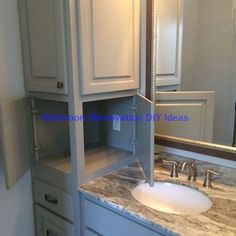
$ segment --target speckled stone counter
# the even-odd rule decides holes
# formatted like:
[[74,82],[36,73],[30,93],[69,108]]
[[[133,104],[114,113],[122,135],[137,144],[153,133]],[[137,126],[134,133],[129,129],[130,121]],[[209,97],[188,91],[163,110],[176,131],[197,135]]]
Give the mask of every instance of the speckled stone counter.
[[206,212],[196,215],[182,215],[170,214],[157,211],[143,205],[136,201],[131,194],[131,190],[138,185],[140,181],[144,180],[144,176],[138,164],[128,167],[127,167],[81,186],[79,191],[105,204],[146,224],[165,231],[167,234],[174,235],[199,236],[215,235],[224,236],[236,236],[236,187],[213,182],[212,181],[213,189],[207,189],[202,187],[202,178],[198,177],[197,182],[191,183],[186,180],[186,175],[180,173],[179,178],[175,179],[169,177],[169,171],[160,167],[155,167],[155,178],[160,181],[176,182],[196,188],[204,192],[209,196],[213,203],[211,209]]

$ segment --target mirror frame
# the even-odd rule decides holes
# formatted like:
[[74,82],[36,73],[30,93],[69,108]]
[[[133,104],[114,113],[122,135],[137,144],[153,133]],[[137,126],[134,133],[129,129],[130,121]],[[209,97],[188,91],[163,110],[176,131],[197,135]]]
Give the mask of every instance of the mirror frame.
[[[188,139],[178,137],[163,135],[155,134],[154,140],[156,145],[160,145],[178,149],[192,152],[216,157],[232,161],[236,161],[236,148],[228,146],[211,143],[204,142]],[[155,102],[154,95],[155,97],[155,79],[156,73],[155,69],[156,65],[156,46],[157,30],[155,26],[157,21],[157,13],[158,15],[157,2],[159,0],[147,0],[146,36],[146,97],[150,99]]]
[[155,101],[155,95],[156,75],[156,52],[155,54],[156,46],[156,28],[152,26],[157,24],[156,23],[156,19],[158,18],[154,17],[157,13],[156,11],[157,9],[155,0],[146,0],[146,84],[145,88],[146,98],[147,98],[152,101]]

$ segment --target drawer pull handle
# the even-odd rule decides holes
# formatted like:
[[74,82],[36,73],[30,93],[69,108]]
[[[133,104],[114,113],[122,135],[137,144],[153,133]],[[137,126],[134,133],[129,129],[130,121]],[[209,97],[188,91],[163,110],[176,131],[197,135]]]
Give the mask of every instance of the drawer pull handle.
[[44,199],[48,202],[52,204],[56,204],[54,205],[58,204],[58,202],[57,198],[47,194],[45,194],[44,197]]
[[52,230],[47,230],[46,233],[47,236],[57,236],[58,234],[54,232],[50,231]]

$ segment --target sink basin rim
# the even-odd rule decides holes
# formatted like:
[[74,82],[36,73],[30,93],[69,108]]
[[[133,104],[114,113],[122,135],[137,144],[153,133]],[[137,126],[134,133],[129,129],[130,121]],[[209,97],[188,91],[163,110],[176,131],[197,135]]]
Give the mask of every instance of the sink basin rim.
[[[152,191],[150,196],[146,195],[147,200],[139,196],[144,194],[142,191],[138,195],[139,187],[142,190],[142,186],[147,187],[149,192],[152,188],[144,181],[140,181],[132,190],[131,193],[135,200],[144,205],[153,209],[161,212],[174,214],[181,215],[179,214],[186,215],[194,215],[202,213],[207,211],[211,208],[213,204],[211,199],[206,193],[199,189],[193,186],[187,185],[189,184],[173,181],[165,180],[161,180],[154,183],[154,189],[152,194]],[[190,203],[193,200],[185,196],[180,197],[179,192],[188,193],[186,194],[192,196],[195,201],[194,204]],[[167,195],[164,193],[172,190],[177,191],[178,195],[174,194],[174,199],[172,193]],[[157,191],[162,187],[165,190],[161,190],[157,193],[154,192]],[[180,198],[185,198],[185,202]],[[151,196],[157,194],[154,198]],[[165,195],[165,197],[161,196],[159,195]],[[159,186],[157,190],[158,184]],[[198,206],[199,208],[195,207]]]

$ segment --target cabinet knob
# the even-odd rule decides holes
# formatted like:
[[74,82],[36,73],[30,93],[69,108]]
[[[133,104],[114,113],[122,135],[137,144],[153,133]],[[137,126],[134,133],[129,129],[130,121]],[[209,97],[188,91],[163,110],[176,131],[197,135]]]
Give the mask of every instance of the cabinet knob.
[[57,82],[57,87],[58,89],[62,89],[64,87],[64,83],[62,82]]

